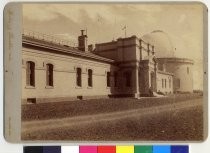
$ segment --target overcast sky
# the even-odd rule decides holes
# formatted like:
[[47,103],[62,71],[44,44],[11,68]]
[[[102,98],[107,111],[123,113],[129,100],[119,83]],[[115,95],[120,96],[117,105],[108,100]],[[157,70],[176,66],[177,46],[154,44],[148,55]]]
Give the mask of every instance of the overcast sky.
[[197,3],[185,4],[78,4],[45,4],[42,3],[38,4],[23,4],[23,28],[48,34],[51,34],[64,39],[77,43],[77,38],[81,29],[87,29],[88,35],[88,44],[93,43],[92,44],[111,41],[120,37],[124,37],[124,31],[121,29],[126,25],[127,36],[137,35],[138,38],[155,30],[161,30],[167,33],[176,49],[175,55],[181,57],[185,57],[193,59],[195,61],[194,70],[194,88],[202,89],[203,83],[202,75],[204,70],[202,69],[203,59],[203,9],[205,9],[202,4]]

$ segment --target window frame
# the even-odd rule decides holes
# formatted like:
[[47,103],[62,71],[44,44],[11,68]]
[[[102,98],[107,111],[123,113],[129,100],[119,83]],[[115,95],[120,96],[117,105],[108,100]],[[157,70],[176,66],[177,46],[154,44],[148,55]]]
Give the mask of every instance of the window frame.
[[167,88],[167,79],[165,79],[165,88]]
[[35,87],[35,62],[33,61],[26,61],[26,87]]
[[171,88],[171,78],[169,78],[169,88]]
[[47,63],[46,66],[46,87],[53,87],[54,85],[54,65],[50,63]]
[[164,88],[164,79],[162,77],[162,88]]
[[93,87],[93,70],[92,69],[88,69],[88,87],[91,88]]
[[82,87],[82,68],[81,67],[77,67],[76,70],[76,86],[78,87]]
[[111,72],[109,71],[107,72],[106,73],[106,85],[108,88],[111,87]]

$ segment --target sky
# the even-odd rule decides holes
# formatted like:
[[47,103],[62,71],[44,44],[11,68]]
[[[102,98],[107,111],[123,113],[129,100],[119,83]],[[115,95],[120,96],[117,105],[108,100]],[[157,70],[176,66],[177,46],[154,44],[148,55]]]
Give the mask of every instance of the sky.
[[176,3],[172,4],[168,3],[159,4],[151,3],[141,3],[119,4],[113,3],[99,4],[89,3],[85,4],[63,3],[58,4],[48,3],[29,3],[23,5],[23,28],[29,30],[52,35],[72,42],[73,43],[77,43],[77,38],[80,34],[80,29],[87,29],[88,40],[88,44],[93,44],[115,40],[120,37],[125,37],[125,30],[121,30],[126,26],[126,36],[130,36],[135,35],[139,38],[156,30],[165,31],[176,49],[175,56],[189,58],[194,60],[194,67],[193,71],[194,83],[194,89],[202,89],[203,85],[203,12],[205,8],[201,3]]

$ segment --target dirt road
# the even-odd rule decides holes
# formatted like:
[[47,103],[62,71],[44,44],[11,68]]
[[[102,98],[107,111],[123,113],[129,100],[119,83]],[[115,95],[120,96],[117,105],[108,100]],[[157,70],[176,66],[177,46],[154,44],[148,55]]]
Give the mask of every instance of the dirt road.
[[159,106],[154,106],[147,108],[142,108],[123,111],[107,113],[98,114],[94,115],[89,115],[74,117],[55,119],[44,120],[34,121],[26,121],[22,122],[22,136],[25,138],[30,137],[31,134],[36,133],[42,133],[45,131],[60,129],[78,129],[81,127],[96,125],[102,123],[110,122],[114,122],[122,120],[128,120],[134,118],[143,118],[147,116],[153,116],[157,114],[164,114],[164,112],[169,112],[173,111],[180,110],[188,109],[196,107],[201,107],[202,105],[202,100],[200,99],[196,99],[192,100],[184,101],[183,102],[171,104],[167,104]]

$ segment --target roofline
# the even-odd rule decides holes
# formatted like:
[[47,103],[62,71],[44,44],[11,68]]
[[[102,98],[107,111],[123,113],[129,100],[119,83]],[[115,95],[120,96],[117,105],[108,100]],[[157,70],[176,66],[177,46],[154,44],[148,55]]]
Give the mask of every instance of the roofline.
[[172,57],[162,57],[158,58],[156,57],[157,60],[163,60],[167,62],[176,62],[185,63],[194,64],[194,61],[192,59],[186,58]]
[[114,41],[105,42],[101,43],[96,43],[95,45],[97,46],[110,44],[116,44],[118,42],[114,40]]
[[175,75],[172,73],[159,70],[157,70],[157,73],[165,74],[173,76]]
[[[98,55],[91,55],[81,51],[75,48],[68,46],[70,47],[68,47],[61,45],[49,42],[44,40],[40,40],[35,38],[30,37],[31,40],[27,40],[25,36],[23,36],[22,39],[22,44],[23,44],[39,47],[53,50],[58,52],[61,53],[69,54],[77,56],[84,57],[90,59],[92,59],[100,61],[107,63],[109,63],[113,64],[115,61],[111,59],[105,58]],[[75,51],[71,50],[73,49],[77,51]],[[43,42],[38,42],[38,41],[42,41]]]
[[124,38],[120,37],[116,39],[116,40],[99,43],[94,44],[97,46],[101,46],[109,44],[116,44],[118,41],[123,40],[123,41],[126,40],[133,39],[134,38],[139,40],[139,38],[135,35],[134,35],[127,37],[122,37]]

